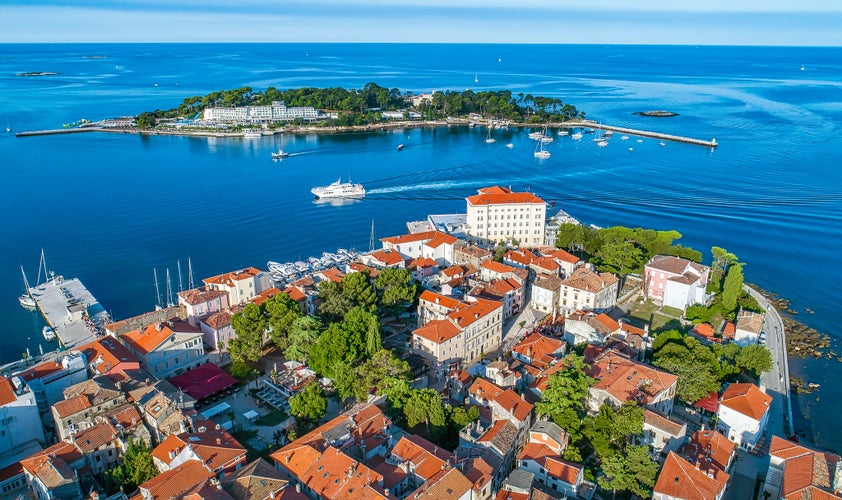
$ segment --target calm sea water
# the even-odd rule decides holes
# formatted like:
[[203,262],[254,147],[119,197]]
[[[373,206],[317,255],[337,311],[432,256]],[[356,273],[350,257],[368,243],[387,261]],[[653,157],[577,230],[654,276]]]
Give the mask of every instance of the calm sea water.
[[[806,322],[838,340],[842,335],[837,318],[842,262],[842,178],[837,160],[842,156],[842,48],[494,45],[227,44],[223,45],[123,44],[119,45],[0,45],[0,130],[57,128],[82,118],[98,119],[175,106],[185,97],[235,87],[363,86],[366,82],[418,92],[440,89],[502,89],[561,98],[603,122],[707,139],[715,137],[720,145],[714,152],[698,146],[614,138],[606,148],[597,148],[588,135],[580,142],[564,137],[549,145],[550,160],[536,161],[525,130],[495,131],[496,144],[485,144],[485,131],[460,128],[326,136],[282,136],[252,140],[96,134],[18,138],[0,131],[0,314],[5,332],[0,338],[0,362],[15,359],[26,349],[51,348],[40,336],[40,318],[20,309],[15,298],[22,291],[21,264],[34,281],[40,249],[44,247],[50,267],[66,276],[79,277],[116,319],[141,313],[155,306],[153,267],[161,278],[169,267],[176,287],[176,261],[192,258],[195,279],[271,260],[293,260],[340,247],[367,248],[373,219],[377,238],[405,232],[405,221],[424,218],[427,214],[464,212],[464,198],[493,183],[534,191],[587,223],[680,230],[683,243],[707,252],[712,245],[725,247],[747,262],[746,279],[792,299]],[[842,364],[832,361],[793,361],[793,373],[822,384],[820,391],[798,401],[798,428],[811,434],[820,445],[842,450],[842,432],[828,423],[837,421]],[[309,188],[347,177],[364,183],[370,194],[365,200],[341,206],[314,204]],[[681,115],[670,119],[644,118],[632,112],[662,108]],[[295,154],[281,163],[271,161],[270,152],[280,147]],[[56,76],[16,77],[16,72],[53,71]]]

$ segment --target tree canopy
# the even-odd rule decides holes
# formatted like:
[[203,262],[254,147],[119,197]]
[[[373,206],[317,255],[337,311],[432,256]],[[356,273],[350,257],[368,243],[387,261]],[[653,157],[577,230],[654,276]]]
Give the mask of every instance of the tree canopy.
[[390,308],[401,307],[406,308],[414,302],[418,292],[417,286],[413,281],[412,275],[408,270],[404,269],[385,268],[381,270],[374,283],[379,295],[379,302],[382,307]]
[[158,473],[152,457],[151,450],[140,440],[131,440],[123,457],[123,463],[116,467],[109,469],[104,472],[106,487],[110,493],[116,493],[122,487],[127,494],[132,492],[141,484],[155,477]]
[[253,303],[249,303],[244,307],[242,312],[233,314],[231,320],[236,336],[228,342],[228,348],[233,360],[243,362],[255,362],[259,359],[262,349],[264,335],[267,329],[268,321],[261,308]]
[[321,384],[317,381],[313,381],[306,385],[300,393],[291,397],[289,400],[290,413],[299,418],[313,422],[316,422],[326,415],[327,402]]
[[291,299],[287,293],[281,292],[271,297],[263,303],[263,307],[268,317],[269,333],[272,342],[280,349],[285,349],[288,345],[288,336],[291,328],[295,320],[301,318],[303,314],[297,302]]
[[566,367],[552,374],[548,379],[547,388],[543,391],[541,400],[535,406],[539,414],[548,416],[571,435],[571,440],[576,441],[580,436],[581,422],[585,415],[585,405],[588,395],[588,388],[596,381],[585,372],[586,366],[582,357],[574,354],[569,354],[562,362]]

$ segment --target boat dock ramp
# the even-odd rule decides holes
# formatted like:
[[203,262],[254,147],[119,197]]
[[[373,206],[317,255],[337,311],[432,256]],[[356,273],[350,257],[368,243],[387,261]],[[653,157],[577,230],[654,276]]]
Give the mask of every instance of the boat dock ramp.
[[576,121],[571,121],[558,124],[560,128],[587,128],[607,130],[623,134],[639,136],[684,143],[703,146],[712,148],[716,148],[718,145],[715,138],[710,141],[649,131],[606,125],[595,122],[578,120]]
[[46,322],[56,333],[62,345],[69,349],[92,341],[97,338],[97,334],[110,319],[109,315],[82,283],[76,278],[66,280],[59,276],[53,276],[50,280],[29,289],[35,301]]

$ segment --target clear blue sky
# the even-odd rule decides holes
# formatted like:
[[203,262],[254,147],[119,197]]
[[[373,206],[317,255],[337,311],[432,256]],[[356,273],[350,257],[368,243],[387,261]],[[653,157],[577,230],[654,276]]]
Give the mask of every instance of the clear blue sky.
[[833,0],[505,0],[164,0],[0,0],[0,42],[423,42],[530,43],[628,43],[774,45],[842,45],[842,0]]

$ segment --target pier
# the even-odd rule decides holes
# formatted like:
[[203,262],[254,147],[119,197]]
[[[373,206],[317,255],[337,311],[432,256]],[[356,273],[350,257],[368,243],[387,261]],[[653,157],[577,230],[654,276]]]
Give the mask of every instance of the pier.
[[584,127],[589,128],[607,130],[624,134],[653,138],[714,148],[718,146],[715,139],[705,140],[656,132],[606,125],[590,121],[582,121],[578,120],[560,123],[558,127],[565,128],[580,128]]
[[47,135],[52,135],[69,134],[89,132],[100,132],[104,130],[99,127],[86,127],[82,128],[52,129],[46,130],[24,131],[15,134],[16,137],[40,136]]
[[102,327],[102,323],[108,321],[108,314],[81,282],[76,278],[65,280],[59,276],[55,276],[44,283],[35,286],[30,289],[31,294],[35,301],[46,322],[55,332],[62,345],[68,349],[93,341],[97,338],[97,329]]

